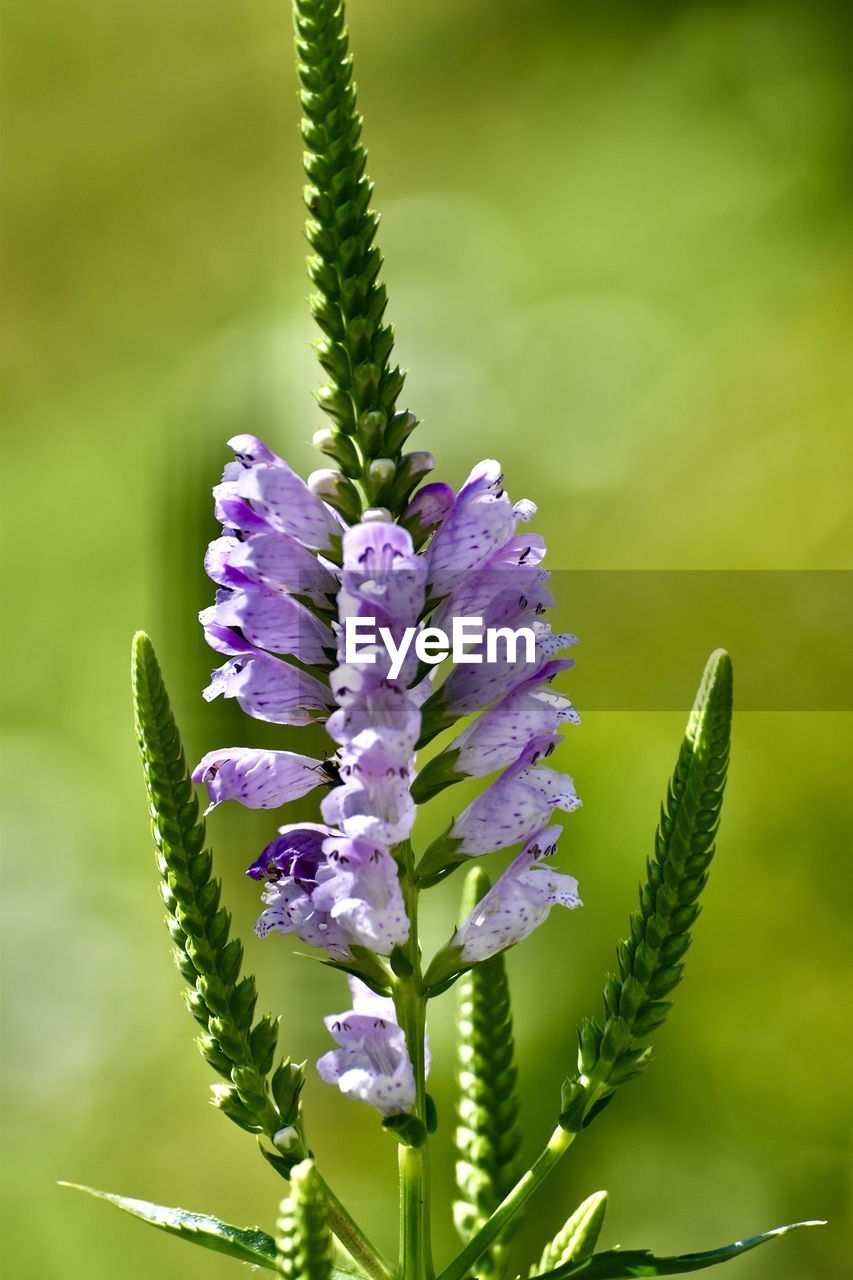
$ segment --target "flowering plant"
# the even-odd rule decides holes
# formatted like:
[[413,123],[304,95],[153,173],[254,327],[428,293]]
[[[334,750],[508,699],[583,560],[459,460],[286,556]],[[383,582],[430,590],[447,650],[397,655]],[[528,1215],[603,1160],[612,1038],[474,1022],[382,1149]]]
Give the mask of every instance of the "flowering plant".
[[[290,1185],[273,1235],[180,1210],[93,1192],[166,1231],[293,1279],[328,1280],[334,1272],[376,1280],[433,1280],[429,1160],[438,1118],[428,1090],[427,1004],[455,986],[458,998],[457,1197],[452,1210],[463,1248],[438,1274],[440,1280],[509,1275],[511,1237],[527,1201],[581,1132],[650,1060],[649,1039],[670,1013],[714,849],[728,762],[732,696],[732,663],[721,649],[709,659],[686,730],[628,938],[617,949],[617,972],[606,979],[602,1014],[580,1023],[578,1060],[564,1079],[553,1133],[530,1168],[522,1169],[505,951],[535,931],[553,907],[579,908],[578,882],[552,864],[564,828],[553,819],[580,806],[573,779],[546,762],[579,715],[553,681],[573,665],[566,654],[576,637],[552,630],[543,539],[527,530],[536,507],[509,498],[498,462],[480,461],[456,493],[447,483],[423,483],[436,464],[428,452],[403,452],[418,420],[398,405],[404,374],[391,363],[393,332],[389,325],[341,0],[294,0],[308,190],[312,310],[323,335],[315,346],[327,378],[317,398],[331,421],[313,439],[337,468],[317,470],[306,481],[254,435],[237,436],[213,500],[221,528],[204,561],[217,592],[201,618],[207,643],[223,658],[203,696],[234,698],[249,716],[283,726],[323,724],[330,742],[326,758],[238,746],[211,749],[189,774],[153,646],[142,632],[133,639],[133,693],[167,919],[202,1054],[219,1077],[213,1101],[239,1127],[257,1136],[265,1159]],[[277,1058],[278,1018],[255,1016],[257,991],[221,900],[192,783],[206,787],[210,810],[229,799],[254,809],[279,810],[316,789],[323,793],[316,822],[271,821],[270,840],[247,869],[260,891],[259,937],[293,934],[348,978],[349,1007],[324,1019],[332,1044],[315,1065],[322,1080],[375,1110],[399,1149],[401,1254],[393,1264],[367,1239],[314,1163],[301,1101],[306,1064]],[[595,1251],[607,1199],[602,1191],[583,1202],[531,1267],[530,1275],[558,1280],[674,1274],[711,1267],[791,1229],[787,1226],[705,1253],[659,1259],[646,1251]],[[463,866],[469,866],[458,923],[439,952],[425,962],[418,937],[419,896]],[[415,852],[418,808],[464,779],[483,779],[482,790],[426,848]],[[477,860],[513,849],[493,885]],[[452,662],[440,638],[454,634]],[[489,630],[508,641],[502,655]],[[508,640],[524,632],[523,652]]]

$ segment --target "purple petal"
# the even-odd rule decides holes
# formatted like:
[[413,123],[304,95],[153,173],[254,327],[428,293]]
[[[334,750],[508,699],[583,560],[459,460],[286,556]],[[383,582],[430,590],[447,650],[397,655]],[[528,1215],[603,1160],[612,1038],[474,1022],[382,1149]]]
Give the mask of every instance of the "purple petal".
[[324,820],[331,825],[336,825],[348,836],[365,838],[390,848],[405,839],[411,832],[415,815],[415,806],[410,793],[411,773],[384,741],[381,732],[366,729],[360,737],[358,750],[352,753],[352,760],[341,767],[342,785],[327,795],[321,805]]
[[369,729],[381,730],[384,742],[401,762],[409,761],[421,732],[421,714],[410,692],[393,683],[383,682],[373,683],[368,674],[370,668],[351,666],[341,666],[332,674],[331,682],[339,707],[328,719],[326,729],[334,741],[345,746]]
[[224,520],[245,532],[255,532],[260,527],[276,529],[295,538],[305,546],[321,550],[328,549],[341,531],[340,519],[309,488],[305,481],[285,462],[252,436],[238,436],[229,442],[237,455],[237,464],[227,467],[223,482],[215,491],[218,509]]
[[380,624],[416,625],[423,608],[426,583],[426,568],[424,562],[414,553],[411,535],[399,525],[383,522],[363,522],[346,530],[343,542],[342,590],[338,599],[338,612],[341,623],[349,616],[368,616],[377,618]]
[[248,869],[247,874],[257,880],[287,876],[302,880],[316,881],[317,868],[324,861],[323,844],[333,833],[330,828],[320,824],[306,822],[286,825],[279,828],[279,834],[264,850]]
[[326,912],[339,924],[350,941],[366,947],[378,954],[389,955],[395,946],[404,944],[410,932],[396,863],[387,851],[369,841],[333,836],[325,841],[326,861],[317,872],[317,886],[312,897],[313,905],[322,912]]
[[[441,704],[460,717],[480,710],[509,693],[521,683],[536,677],[551,661],[559,651],[577,642],[577,638],[569,633],[554,634],[547,624],[537,621],[530,626],[536,636],[535,657],[532,662],[527,662],[525,643],[519,643],[515,661],[510,661],[501,655],[497,661],[458,666],[451,672],[440,691]],[[562,660],[564,669],[572,665],[571,660]]]
[[290,597],[262,587],[254,587],[248,590],[219,590],[215,604],[202,612],[200,616],[209,644],[221,652],[234,653],[239,651],[220,647],[221,629],[238,627],[250,644],[279,654],[292,655],[308,665],[323,666],[329,663],[328,652],[335,649],[335,639],[330,629],[305,607]]
[[329,688],[302,670],[260,651],[255,651],[244,656],[235,657],[214,672],[210,684],[202,693],[208,702],[218,696],[234,697],[245,712],[255,718],[276,724],[301,725],[323,719],[334,704]]
[[350,986],[353,993],[353,1010],[324,1019],[325,1025],[339,1046],[321,1057],[317,1063],[317,1070],[323,1080],[339,1087],[344,1094],[368,1103],[387,1116],[411,1111],[415,1102],[415,1082],[404,1034],[397,1023],[392,1001],[375,995],[361,983],[351,979]]
[[491,459],[476,465],[457,496],[453,506],[434,536],[427,553],[433,595],[442,596],[458,579],[458,575],[482,567],[498,548],[505,544],[513,534],[518,516],[502,487],[503,480],[500,465]]
[[310,757],[289,752],[234,747],[211,751],[204,756],[192,773],[193,781],[206,784],[210,801],[209,812],[224,800],[235,799],[249,808],[275,808],[301,797],[328,779],[324,777],[321,762]]
[[578,896],[576,879],[558,872],[542,861],[554,852],[563,828],[558,826],[552,826],[534,836],[458,928],[451,943],[462,948],[462,960],[471,963],[483,961],[525,938],[546,919],[552,905],[558,903],[569,908],[582,905]]
[[561,669],[562,663],[548,663],[540,675],[523,684],[474,720],[446,750],[460,752],[454,763],[454,772],[477,777],[505,768],[514,762],[532,739],[542,735],[553,735],[561,723],[578,721],[577,712],[570,701],[562,695],[554,692],[543,682],[556,673],[551,668]]
[[205,571],[218,585],[240,589],[255,584],[277,591],[304,596],[321,605],[327,605],[337,592],[338,584],[334,574],[297,540],[283,533],[270,532],[257,534],[244,541],[227,535],[210,543],[205,560]]
[[461,840],[458,852],[472,856],[477,856],[515,844],[530,837],[547,826],[553,809],[557,807],[568,813],[581,805],[571,778],[552,769],[535,766],[540,758],[549,753],[560,739],[545,735],[531,741],[516,763],[509,768],[464,810],[452,825],[449,832],[450,838]]
[[418,544],[433,530],[439,526],[453,505],[455,495],[451,486],[441,482],[432,482],[421,487],[410,501],[401,519],[402,524],[412,532],[413,538]]
[[310,888],[300,881],[288,877],[278,881],[270,881],[265,885],[262,897],[267,906],[256,922],[255,931],[260,938],[274,931],[284,934],[294,933],[306,944],[328,952],[336,957],[345,958],[349,955],[348,941],[345,933],[328,914],[318,911],[312,900]]

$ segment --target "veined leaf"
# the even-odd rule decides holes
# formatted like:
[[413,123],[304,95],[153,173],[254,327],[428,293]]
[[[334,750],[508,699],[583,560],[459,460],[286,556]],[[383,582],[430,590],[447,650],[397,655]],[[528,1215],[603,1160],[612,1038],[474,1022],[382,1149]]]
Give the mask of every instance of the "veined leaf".
[[647,1250],[625,1250],[615,1249],[593,1255],[582,1261],[568,1264],[545,1273],[539,1280],[574,1280],[575,1276],[587,1280],[631,1280],[635,1277],[651,1277],[683,1274],[712,1267],[730,1260],[790,1231],[803,1227],[825,1225],[822,1221],[813,1220],[781,1226],[770,1231],[707,1252],[687,1254],[673,1257],[656,1257]]
[[272,1270],[277,1270],[275,1240],[259,1228],[239,1228],[211,1216],[159,1205],[147,1201],[120,1196],[78,1184],[62,1182],[61,1186],[68,1187],[109,1203],[129,1214],[163,1231],[205,1248],[225,1254],[241,1261]]

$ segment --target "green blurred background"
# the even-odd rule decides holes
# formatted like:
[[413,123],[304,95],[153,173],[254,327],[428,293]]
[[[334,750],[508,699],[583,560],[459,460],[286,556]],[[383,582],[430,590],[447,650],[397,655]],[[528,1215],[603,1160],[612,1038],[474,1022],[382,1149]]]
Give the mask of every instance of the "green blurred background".
[[[304,470],[319,465],[307,444],[321,417],[313,405],[290,21],[286,0],[6,1],[4,23],[5,223],[5,734],[4,1276],[75,1280],[122,1276],[227,1277],[237,1264],[188,1248],[53,1185],[61,1177],[270,1227],[281,1186],[244,1136],[205,1104],[209,1071],[196,1053],[162,924],[130,717],[126,658],[132,630],[145,625],[159,646],[191,756],[227,742],[290,741],[199,696],[212,662],[193,619],[210,594],[199,567],[213,525],[209,497],[233,431],[254,430]],[[583,5],[565,0],[351,0],[351,24],[400,358],[411,370],[405,399],[426,422],[415,438],[455,483],[480,456],[500,456],[513,495],[536,498],[554,567],[843,569],[851,564],[851,144],[850,7],[811,0]],[[796,1218],[828,1217],[832,1224],[731,1264],[742,1280],[838,1280],[849,1273],[845,1188],[850,1168],[850,714],[745,712],[736,717],[732,774],[719,852],[685,982],[653,1067],[584,1137],[535,1203],[518,1243],[519,1269],[577,1200],[604,1185],[613,1193],[603,1241],[673,1251],[704,1248]],[[586,803],[568,822],[560,863],[579,877],[586,909],[559,914],[510,957],[528,1152],[550,1132],[560,1078],[574,1055],[574,1020],[592,1007],[631,906],[684,719],[673,712],[591,712],[561,753]],[[228,898],[267,1006],[284,1009],[283,1047],[311,1060],[329,1046],[319,1015],[346,1006],[341,978],[249,933],[258,903],[241,870],[269,834],[269,818],[219,811],[210,823]],[[393,1248],[395,1151],[371,1113],[311,1079],[306,1098],[313,1143],[328,1177],[383,1246]],[[434,1090],[445,1126],[437,1146],[436,1251],[450,1255],[451,997],[433,1006]],[[451,879],[427,912],[428,942],[442,941],[459,883]],[[624,662],[654,664],[657,636],[631,636]]]

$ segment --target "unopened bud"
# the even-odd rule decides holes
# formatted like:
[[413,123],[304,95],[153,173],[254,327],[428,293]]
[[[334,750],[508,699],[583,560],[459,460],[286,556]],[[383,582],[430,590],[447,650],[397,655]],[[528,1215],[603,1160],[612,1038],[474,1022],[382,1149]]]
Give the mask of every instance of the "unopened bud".
[[391,513],[389,509],[384,507],[370,507],[364,511],[361,518],[363,523],[390,523],[392,519]]
[[383,412],[375,410],[362,413],[358,418],[357,431],[359,441],[367,457],[374,457],[383,447],[383,440],[386,422],[386,416]]
[[272,1141],[277,1150],[284,1154],[291,1154],[299,1145],[301,1141],[299,1132],[295,1126],[290,1125],[282,1128],[274,1134]]
[[336,460],[341,467],[345,475],[352,477],[359,475],[361,470],[361,465],[358,453],[351,439],[342,433],[330,427],[324,427],[317,430],[312,437],[313,444],[319,451]]
[[315,495],[321,498],[347,519],[354,522],[359,520],[361,512],[361,505],[358,493],[351,481],[340,473],[332,469],[320,469],[313,472],[308,478],[308,486]]

